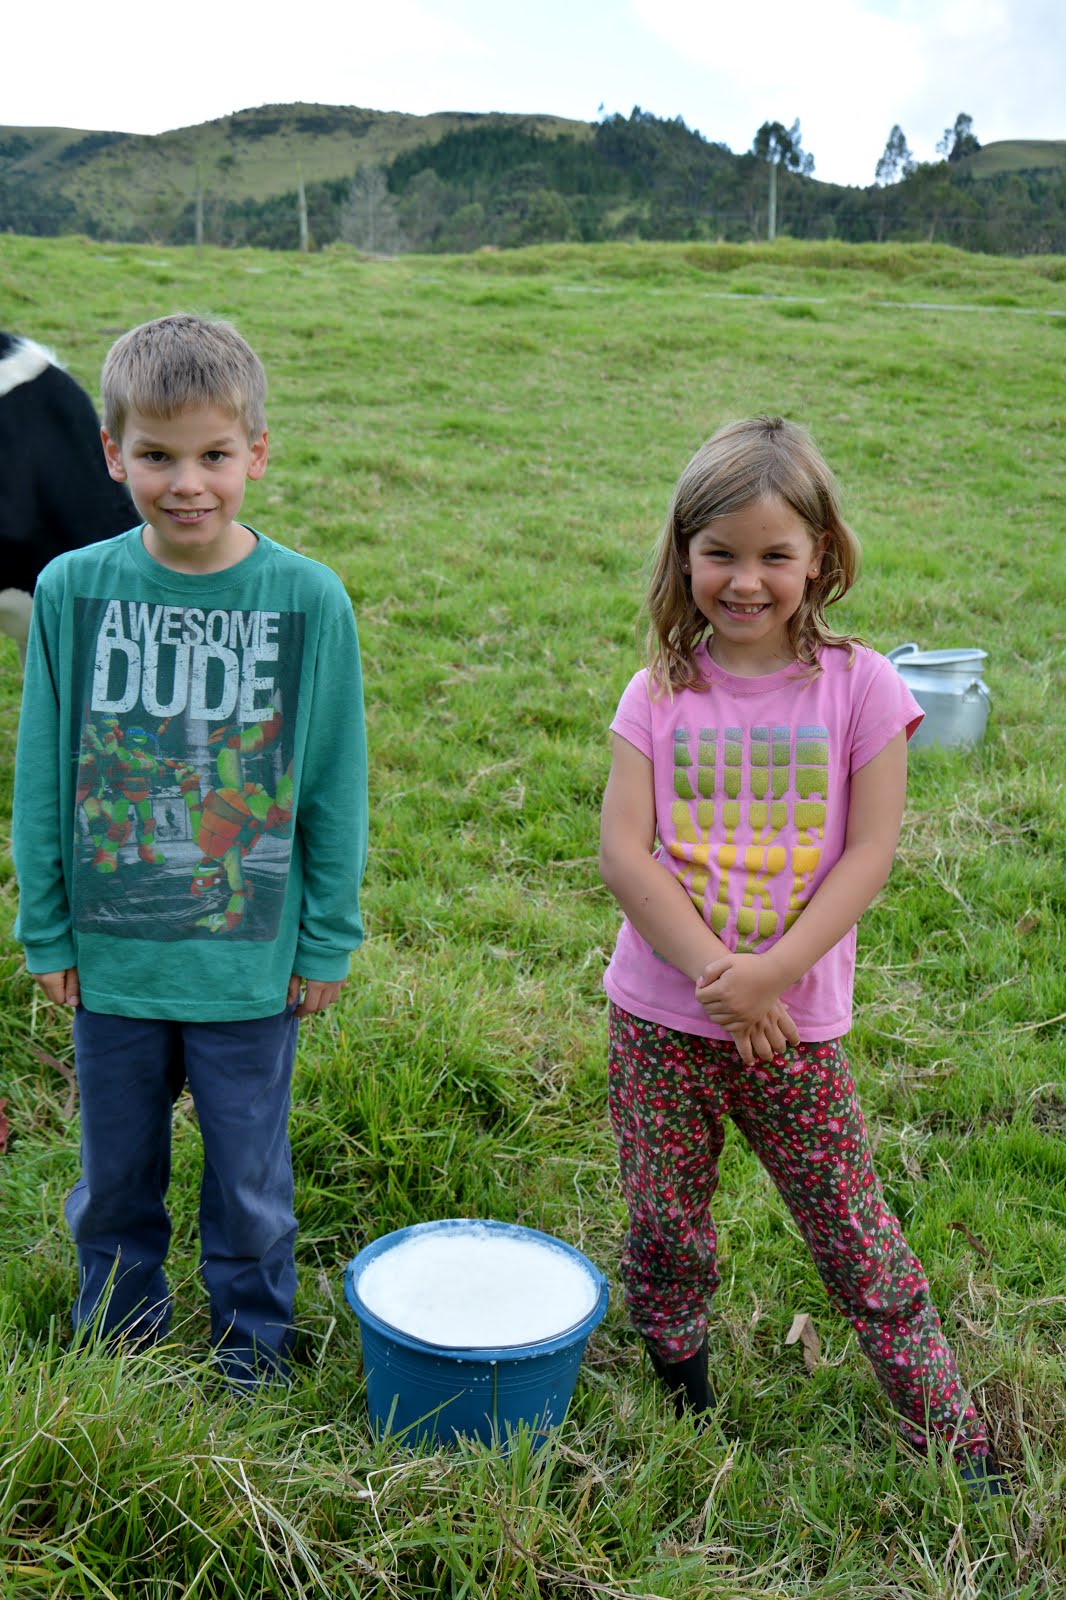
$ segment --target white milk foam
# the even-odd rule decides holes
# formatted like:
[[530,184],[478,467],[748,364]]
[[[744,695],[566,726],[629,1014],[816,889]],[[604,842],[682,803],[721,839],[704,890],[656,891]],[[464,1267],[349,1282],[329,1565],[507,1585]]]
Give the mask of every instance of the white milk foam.
[[371,1260],[357,1279],[357,1294],[370,1311],[393,1328],[416,1338],[451,1348],[490,1348],[522,1345],[549,1339],[577,1324],[594,1308],[599,1287],[589,1272],[563,1250],[537,1240],[499,1233],[474,1224],[462,1231],[431,1230],[415,1234]]

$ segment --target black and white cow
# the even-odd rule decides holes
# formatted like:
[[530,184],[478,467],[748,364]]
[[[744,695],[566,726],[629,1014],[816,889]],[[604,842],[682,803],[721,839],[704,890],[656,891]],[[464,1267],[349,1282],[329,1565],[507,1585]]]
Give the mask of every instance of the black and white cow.
[[0,632],[15,638],[23,660],[36,579],[42,567],[60,553],[124,531],[136,522],[136,513],[125,487],[111,480],[104,459],[97,416],[89,396],[47,350],[29,340],[0,331]]

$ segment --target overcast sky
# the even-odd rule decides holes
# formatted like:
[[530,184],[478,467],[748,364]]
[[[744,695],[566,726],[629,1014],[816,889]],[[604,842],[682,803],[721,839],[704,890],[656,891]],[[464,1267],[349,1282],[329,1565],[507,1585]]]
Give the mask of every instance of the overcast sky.
[[744,152],[762,121],[801,122],[803,147],[815,157],[815,176],[836,183],[869,184],[893,123],[900,123],[916,159],[935,160],[935,143],[963,110],[982,143],[1009,138],[1066,139],[1066,0],[716,0],[345,0],[243,0],[187,0],[177,8],[89,7],[81,0],[23,0],[6,8],[0,124],[155,132],[198,123],[260,104],[304,101],[424,114],[439,110],[541,112],[589,121],[638,106],[661,117],[679,116],[705,136]]

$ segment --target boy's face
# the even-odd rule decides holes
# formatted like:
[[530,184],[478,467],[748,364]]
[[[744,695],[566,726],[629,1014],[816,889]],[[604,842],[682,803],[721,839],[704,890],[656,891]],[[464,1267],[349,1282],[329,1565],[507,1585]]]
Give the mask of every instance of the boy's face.
[[142,540],[150,556],[173,570],[204,574],[220,571],[238,562],[254,548],[254,536],[235,520],[241,508],[247,479],[261,479],[267,464],[267,433],[249,443],[241,421],[213,404],[187,409],[169,420],[129,411],[120,440],[101,430],[105,454],[111,478],[126,483],[145,526]]

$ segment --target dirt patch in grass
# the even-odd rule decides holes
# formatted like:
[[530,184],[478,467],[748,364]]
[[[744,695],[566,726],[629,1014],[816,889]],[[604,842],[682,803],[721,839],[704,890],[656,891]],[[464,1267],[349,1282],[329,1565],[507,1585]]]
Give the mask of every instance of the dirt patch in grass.
[[1066,1139],[1066,1099],[1057,1094],[1050,1094],[1040,1098],[1034,1102],[1032,1110],[1032,1124],[1043,1132]]
[[[968,1116],[948,1107],[933,1109],[922,1120],[922,1127],[928,1132],[946,1131],[970,1135],[984,1128],[1009,1126],[1026,1110],[1025,1102],[990,1106],[974,1116]],[[1029,1103],[1032,1124],[1039,1132],[1066,1139],[1066,1097],[1053,1090],[1041,1094]]]

